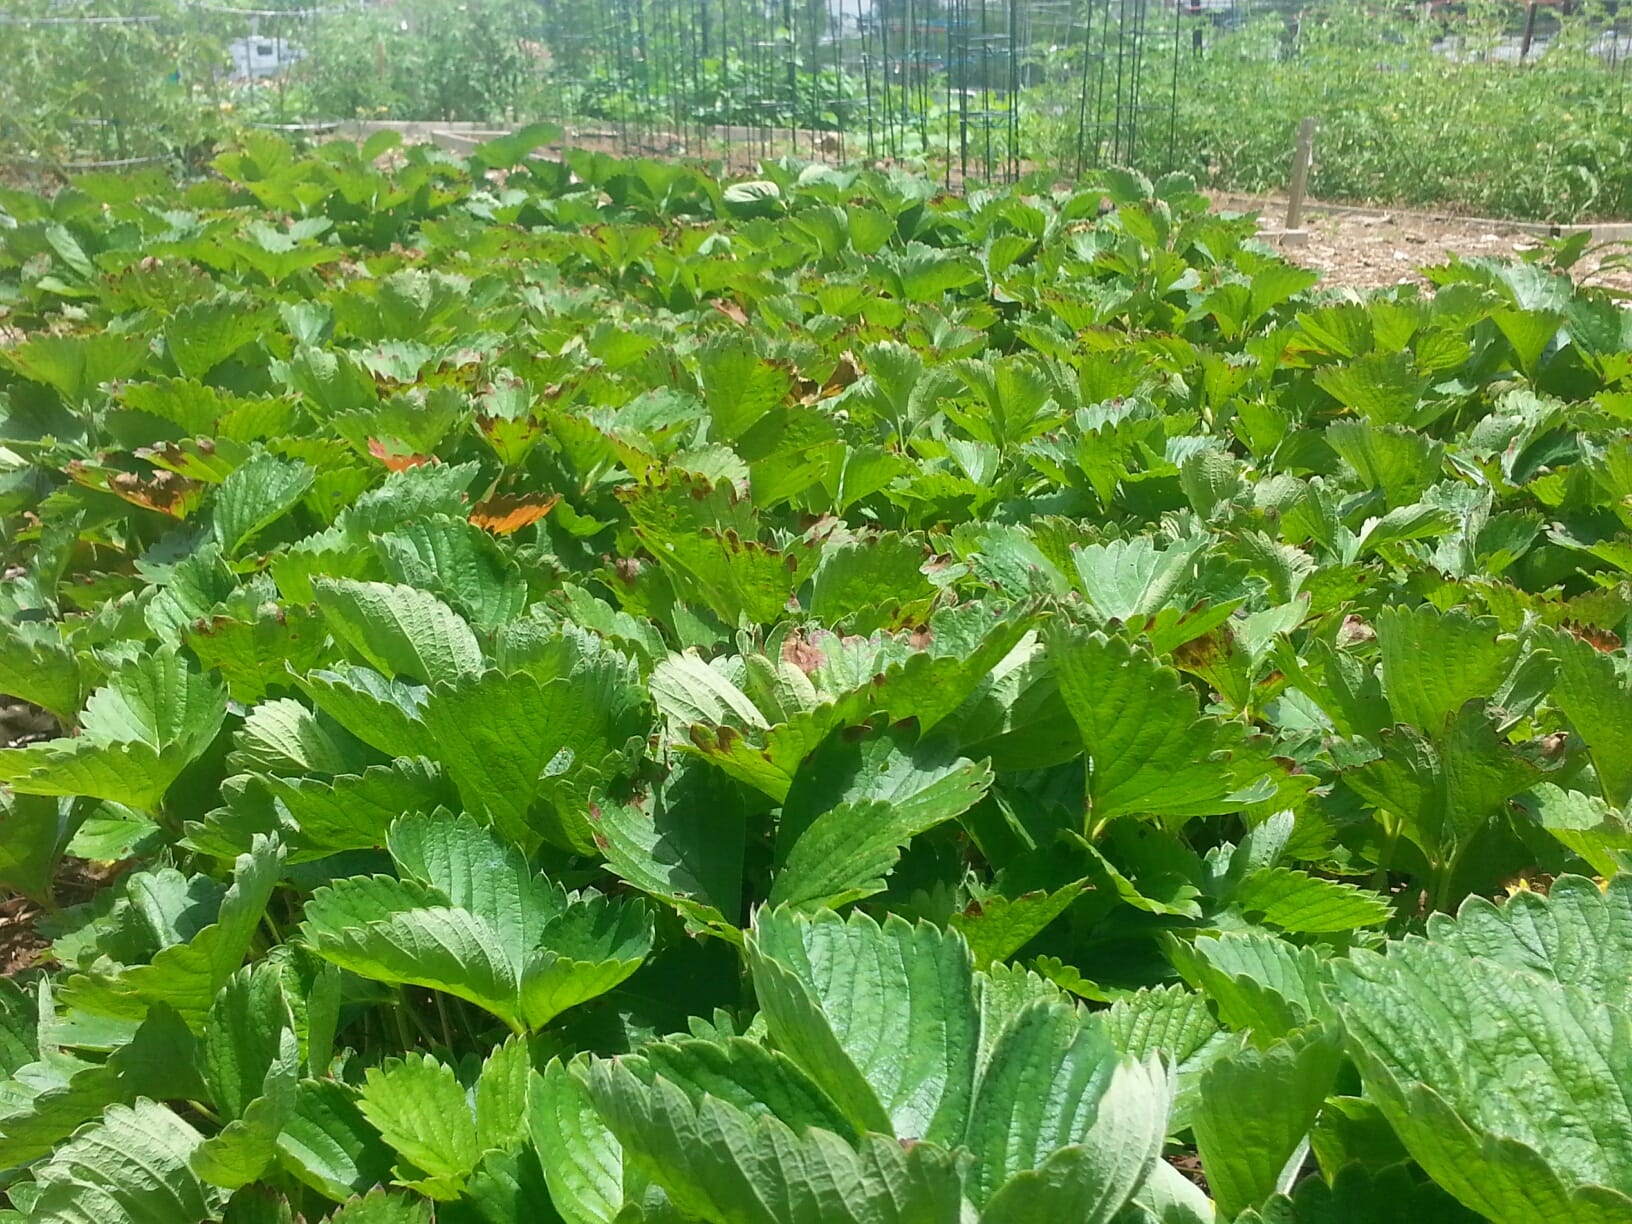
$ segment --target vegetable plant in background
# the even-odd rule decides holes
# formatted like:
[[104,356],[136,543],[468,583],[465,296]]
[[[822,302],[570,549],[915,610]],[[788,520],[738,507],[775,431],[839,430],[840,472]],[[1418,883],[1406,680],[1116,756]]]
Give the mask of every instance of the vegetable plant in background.
[[330,118],[392,118],[500,123],[523,119],[543,68],[526,50],[525,40],[534,33],[535,14],[528,7],[502,0],[486,0],[459,6],[429,3],[394,4],[327,19],[314,34],[322,39],[314,52],[290,71],[293,86],[303,91],[301,102],[315,116]]
[[168,165],[183,162],[219,131],[220,121],[209,85],[226,49],[186,6],[173,0],[143,0],[63,6],[36,0],[23,0],[6,8],[0,62],[0,162],[19,172],[92,162],[151,162]]
[[1441,208],[1481,216],[1560,221],[1623,217],[1632,202],[1626,170],[1629,139],[1624,29],[1600,6],[1580,6],[1522,64],[1517,62],[1523,9],[1506,5],[1469,5],[1451,18],[1424,17],[1422,9],[1391,15],[1334,3],[1306,8],[1294,31],[1280,15],[1255,18],[1239,29],[1206,31],[1206,51],[1183,64],[1174,134],[1174,164],[1223,189],[1253,193],[1284,190],[1293,135],[1302,116],[1316,116],[1320,126],[1309,192],[1326,200]]
[[1632,1220],[1624,1106],[1632,680],[1627,671],[1632,315],[1557,269],[1571,251],[1428,269],[1432,292],[1330,293],[1207,208],[1189,180],[1112,173],[1084,190],[947,197],[913,176],[768,162],[747,182],[586,152],[533,160],[541,129],[481,146],[467,163],[384,137],[305,153],[255,134],[194,183],[89,175],[51,198],[0,191],[0,684],[56,732],[0,751],[0,885],[24,906],[34,950],[0,986],[0,1167],[8,1220],[522,1223],[1092,1220],[1128,1224],[1345,1220]]

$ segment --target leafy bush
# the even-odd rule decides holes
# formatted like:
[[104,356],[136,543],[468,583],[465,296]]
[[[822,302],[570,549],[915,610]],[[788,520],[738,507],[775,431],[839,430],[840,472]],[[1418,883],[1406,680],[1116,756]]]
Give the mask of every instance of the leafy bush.
[[66,7],[43,0],[22,0],[8,5],[0,48],[0,164],[31,166],[100,161],[180,161],[215,135],[220,127],[210,86],[211,72],[225,49],[189,10],[175,0],[139,0],[116,4],[99,1]]
[[416,0],[326,18],[313,32],[319,43],[291,72],[299,112],[325,118],[390,118],[498,123],[514,120],[533,101],[541,70],[522,43],[537,32],[531,8],[502,0],[480,0],[454,5]]
[[[1306,13],[1293,42],[1281,17],[1262,18],[1243,30],[1212,34],[1205,56],[1185,61],[1175,129],[1175,164],[1227,189],[1251,192],[1284,190],[1297,123],[1307,115],[1320,121],[1309,191],[1319,199],[1448,208],[1477,215],[1541,220],[1623,216],[1632,205],[1627,156],[1632,137],[1624,102],[1625,70],[1597,48],[1604,27],[1595,11],[1576,16],[1527,64],[1483,59],[1507,32],[1502,6],[1472,6],[1474,15],[1450,22],[1394,18],[1341,5],[1319,5]],[[1435,42],[1455,38],[1460,48],[1450,54]]]

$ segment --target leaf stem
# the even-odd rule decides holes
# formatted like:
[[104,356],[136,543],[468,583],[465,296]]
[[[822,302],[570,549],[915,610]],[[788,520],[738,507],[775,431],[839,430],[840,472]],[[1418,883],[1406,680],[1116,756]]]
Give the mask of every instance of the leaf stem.
[[1436,865],[1430,897],[1430,907],[1432,911],[1451,913],[1450,896],[1455,874],[1460,862],[1462,849],[1458,848],[1449,855],[1442,864]]
[[1385,832],[1385,840],[1377,861],[1372,883],[1373,890],[1386,895],[1388,888],[1388,879],[1390,867],[1400,834],[1401,823],[1384,814],[1380,813]]
[[273,945],[282,945],[285,941],[280,929],[271,911],[270,902],[262,916],[265,923],[272,937]]
[[395,1005],[392,1009],[400,1043],[405,1051],[416,1047],[417,1042],[409,1027],[405,1013],[412,1014],[404,991],[399,986],[395,993]]
[[449,1017],[443,994],[437,990],[432,992],[439,1018],[445,1046],[451,1056],[454,1050],[454,1044]]

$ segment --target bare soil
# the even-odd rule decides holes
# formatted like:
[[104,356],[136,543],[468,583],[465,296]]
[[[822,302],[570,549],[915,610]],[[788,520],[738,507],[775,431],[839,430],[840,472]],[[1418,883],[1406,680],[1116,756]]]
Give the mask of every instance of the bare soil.
[[35,965],[49,944],[36,929],[36,920],[41,912],[38,906],[22,896],[11,896],[0,902],[0,977],[10,977]]
[[[1305,210],[1306,243],[1279,243],[1281,253],[1291,261],[1320,271],[1324,285],[1365,289],[1424,282],[1418,269],[1446,262],[1451,257],[1516,257],[1539,246],[1542,237],[1511,223],[1388,209],[1354,209],[1311,203]],[[1632,296],[1632,268],[1614,265],[1632,250],[1626,242],[1609,242],[1593,245],[1572,270],[1577,279]],[[1285,215],[1285,200],[1214,192],[1211,197],[1216,211],[1260,212],[1265,233],[1273,235]]]
[[[54,962],[49,950],[51,941],[38,930],[38,921],[48,916],[48,910],[32,900],[15,894],[0,893],[0,978],[10,977],[29,969]],[[134,866],[134,860],[116,863],[102,863],[70,857],[63,860],[53,882],[54,899],[60,908],[84,903]]]
[[[0,978],[13,976],[40,963],[50,942],[38,932],[36,924],[43,911],[39,905],[29,898],[0,889]],[[35,706],[6,696],[0,696],[0,746],[15,748],[52,737],[61,730],[53,716]],[[96,888],[118,870],[117,866],[93,864],[69,858],[60,866],[54,892],[59,903],[72,903],[87,899]]]

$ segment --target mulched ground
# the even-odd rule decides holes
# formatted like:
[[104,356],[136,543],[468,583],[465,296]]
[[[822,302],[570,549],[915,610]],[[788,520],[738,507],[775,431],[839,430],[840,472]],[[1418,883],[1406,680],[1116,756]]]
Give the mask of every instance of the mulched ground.
[[[9,977],[34,966],[50,943],[37,931],[36,922],[43,912],[38,903],[20,895],[10,895],[0,889],[0,977]],[[10,749],[55,736],[59,729],[55,719],[32,705],[0,696],[0,742]],[[110,876],[108,867],[79,860],[66,860],[59,872],[56,895],[60,904],[73,904],[87,899]]]
[[1209,1189],[1198,1154],[1187,1152],[1164,1156],[1168,1164],[1205,1192]]
[[36,904],[21,896],[14,896],[0,902],[0,977],[10,977],[33,966],[49,943],[38,934],[35,922],[41,911]]
[[[39,933],[37,924],[48,912],[37,903],[20,895],[7,895],[0,902],[0,977],[9,977],[48,961],[50,941]],[[66,857],[59,868],[53,887],[54,898],[60,908],[84,903],[131,867],[132,863],[102,863]]]

